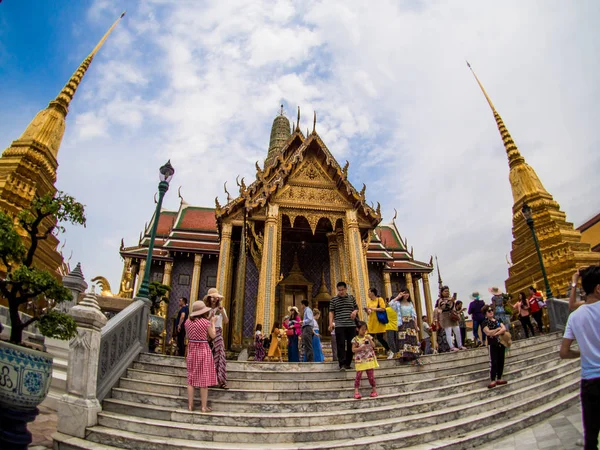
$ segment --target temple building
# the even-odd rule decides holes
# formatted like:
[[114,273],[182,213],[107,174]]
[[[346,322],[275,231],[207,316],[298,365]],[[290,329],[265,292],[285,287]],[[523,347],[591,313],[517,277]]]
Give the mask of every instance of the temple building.
[[577,232],[578,231],[582,234],[582,242],[589,244],[591,246],[591,250],[595,252],[600,252],[600,213],[593,217],[577,228]]
[[[57,192],[55,186],[58,164],[57,159],[60,146],[65,131],[66,119],[70,104],[81,82],[93,59],[125,13],[123,13],[111,27],[81,64],[55,99],[50,102],[48,106],[37,114],[20,137],[4,150],[0,159],[0,210],[15,218],[19,212],[30,207],[32,200],[36,197]],[[34,262],[37,267],[58,275],[64,259],[57,248],[58,240],[53,234],[46,239],[39,242]]]
[[[365,307],[369,288],[374,287],[386,298],[406,287],[411,291],[421,321],[423,306],[430,317],[432,309],[428,276],[433,270],[432,260],[427,263],[415,260],[394,222],[382,226],[380,207],[368,206],[365,184],[359,192],[348,180],[348,163],[340,166],[315,130],[304,136],[298,125],[292,127],[282,111],[274,120],[267,154],[263,169],[256,163],[256,179],[247,187],[243,179],[238,182],[239,195],[234,198],[228,194],[227,202],[222,206],[216,198],[216,208],[205,208],[188,205],[182,198],[178,211],[163,211],[148,223],[136,246],[120,246],[124,264],[121,286],[131,295],[141,282],[153,222],[158,219],[158,229],[152,264],[151,279],[172,286],[171,298],[187,297],[194,301],[202,298],[210,287],[217,287],[225,297],[225,304],[230,316],[230,324],[226,334],[230,348],[241,349],[245,339],[252,339],[255,324],[262,324],[264,330],[270,330],[275,321],[281,322],[289,307],[296,306],[305,298],[322,311],[320,329],[326,336],[329,299],[335,294],[337,281],[346,281],[361,307]],[[170,301],[167,318],[175,318],[178,302]],[[173,323],[170,319],[167,332],[170,337]]]
[[507,292],[516,294],[527,289],[531,285],[544,286],[543,277],[532,234],[521,211],[525,202],[532,208],[535,229],[552,293],[557,297],[565,296],[571,282],[572,276],[577,268],[600,263],[600,254],[591,251],[589,242],[583,239],[581,232],[575,229],[572,223],[566,221],[566,215],[543,185],[533,168],[527,164],[513,140],[504,123],[478,78],[473,71],[474,76],[491,108],[506,150],[509,164],[509,178],[514,202],[512,210],[513,225],[512,230],[513,238],[511,256],[512,264],[509,269],[509,276],[505,283]]

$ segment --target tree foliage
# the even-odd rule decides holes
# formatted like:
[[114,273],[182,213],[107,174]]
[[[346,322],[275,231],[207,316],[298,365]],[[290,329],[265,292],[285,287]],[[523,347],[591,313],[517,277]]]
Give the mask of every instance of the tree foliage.
[[[0,280],[0,294],[8,300],[11,320],[11,342],[21,343],[23,330],[32,322],[39,321],[39,330],[45,336],[68,340],[76,334],[76,324],[70,316],[52,309],[57,305],[72,298],[71,292],[48,271],[39,269],[33,266],[34,257],[40,241],[44,240],[53,234],[64,232],[64,223],[85,225],[86,221],[83,205],[70,196],[60,191],[53,195],[49,194],[34,198],[29,209],[21,211],[17,216],[16,221],[3,212],[0,212],[0,259],[5,266],[6,277]],[[21,305],[26,305],[32,313],[32,318],[23,323],[18,313]],[[17,228],[17,223],[26,232],[28,248]]]
[[149,284],[149,298],[152,302],[151,309],[151,314],[155,314],[159,311],[161,302],[169,303],[168,294],[171,290],[170,287],[159,282],[154,281]]

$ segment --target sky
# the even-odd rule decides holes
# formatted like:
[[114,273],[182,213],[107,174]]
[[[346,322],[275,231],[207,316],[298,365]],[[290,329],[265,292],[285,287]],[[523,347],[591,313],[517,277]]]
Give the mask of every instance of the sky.
[[385,224],[398,209],[397,227],[422,262],[437,254],[443,281],[463,299],[476,289],[483,293],[491,286],[503,286],[508,274],[507,256],[511,250],[512,202],[506,154],[491,112],[464,60],[470,60],[521,152],[576,227],[600,211],[599,142],[595,129],[600,120],[600,88],[597,82],[600,70],[600,3],[596,1],[445,1],[263,0],[243,1],[89,0],[74,2],[40,2],[36,0],[4,0],[0,5],[0,143],[4,149],[20,135],[34,115],[56,96],[73,72],[124,9],[128,13],[95,58],[71,105],[60,153],[57,186],[86,205],[87,228],[69,227],[61,238],[72,266],[81,261],[85,277],[106,276],[117,291],[123,267],[118,248],[123,237],[126,245],[136,245],[140,231],[153,214],[159,167],[170,159],[176,171],[164,207],[178,209],[177,188],[189,204],[213,207],[215,195],[224,203],[223,182],[234,187],[237,174],[254,180],[254,162],[266,158],[271,124],[282,102],[291,121],[300,105],[302,130],[312,125],[313,110],[317,112],[317,131],[339,162],[350,161],[349,178],[356,188],[367,183],[367,201],[381,202]]

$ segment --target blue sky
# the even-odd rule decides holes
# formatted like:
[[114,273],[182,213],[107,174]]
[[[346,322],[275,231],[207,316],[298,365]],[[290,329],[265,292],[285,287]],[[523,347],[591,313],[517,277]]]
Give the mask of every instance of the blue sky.
[[0,5],[0,137],[4,148],[19,136],[33,116],[51,100],[123,9],[128,13],[93,62],[71,106],[59,159],[58,186],[87,205],[88,228],[67,230],[65,254],[82,263],[87,278],[104,274],[116,288],[122,267],[118,252],[121,237],[132,246],[152,212],[158,167],[170,158],[177,171],[165,207],[178,208],[177,187],[189,203],[212,207],[217,194],[224,200],[222,185],[234,186],[236,176],[254,177],[254,162],[265,158],[271,123],[282,101],[292,121],[298,104],[302,111],[301,129],[311,126],[313,109],[318,112],[317,130],[338,161],[350,160],[350,180],[359,188],[366,182],[368,201],[381,202],[386,223],[398,208],[397,224],[418,258],[428,262],[430,254],[438,254],[444,280],[464,298],[473,290],[503,284],[508,272],[504,256],[510,251],[512,203],[505,152],[488,107],[463,60],[470,59],[520,149],[572,222],[579,224],[599,211],[598,140],[595,129],[599,119],[598,57],[600,5],[592,0],[568,4],[558,1],[508,1],[406,2],[304,1],[113,1],[43,2],[31,0],[4,0]]

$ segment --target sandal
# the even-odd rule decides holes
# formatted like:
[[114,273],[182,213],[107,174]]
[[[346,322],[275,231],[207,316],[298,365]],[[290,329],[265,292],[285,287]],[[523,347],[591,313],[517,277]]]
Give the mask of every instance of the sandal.
[[212,409],[209,407],[205,407],[207,408],[202,408],[201,411],[203,413],[208,413],[212,412]]
[[228,390],[229,388],[226,382],[224,385],[223,383],[220,387],[221,389]]
[[361,399],[362,397],[360,393],[355,393],[354,395],[354,399]]

